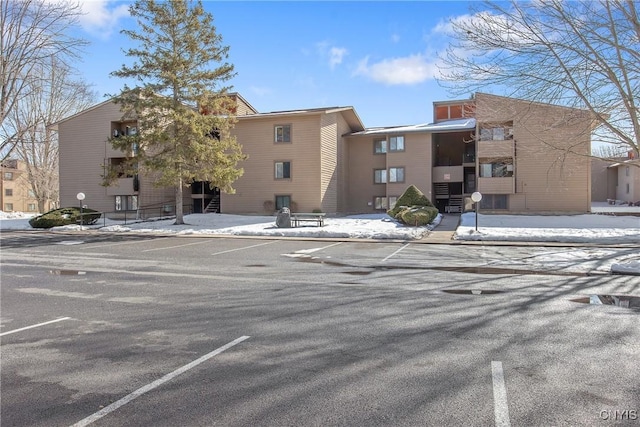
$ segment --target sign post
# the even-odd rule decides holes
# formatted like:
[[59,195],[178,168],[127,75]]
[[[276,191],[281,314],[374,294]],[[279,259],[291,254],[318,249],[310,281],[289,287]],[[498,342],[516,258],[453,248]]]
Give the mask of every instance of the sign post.
[[482,194],[479,192],[476,192],[472,193],[471,198],[475,205],[475,231],[478,231],[478,216],[479,202],[480,202],[482,198]]
[[83,200],[85,199],[85,195],[83,192],[79,192],[76,197],[79,201],[80,205],[80,224],[82,227],[83,223]]

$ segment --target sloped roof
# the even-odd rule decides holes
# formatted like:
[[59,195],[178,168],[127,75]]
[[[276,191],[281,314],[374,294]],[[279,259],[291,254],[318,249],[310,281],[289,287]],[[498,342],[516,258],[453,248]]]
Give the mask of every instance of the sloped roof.
[[450,120],[433,123],[392,127],[370,128],[364,130],[360,132],[355,132],[350,135],[378,135],[394,133],[411,133],[415,132],[434,133],[449,132],[469,130],[473,130],[476,126],[476,122],[475,118],[467,118],[463,119]]
[[263,113],[249,114],[241,116],[237,116],[237,120],[246,120],[260,118],[266,118],[292,116],[299,116],[321,114],[340,113],[344,118],[351,129],[356,132],[362,131],[365,129],[360,118],[353,107],[349,106],[343,107],[339,106],[333,107],[326,107],[306,109],[289,110],[269,112]]

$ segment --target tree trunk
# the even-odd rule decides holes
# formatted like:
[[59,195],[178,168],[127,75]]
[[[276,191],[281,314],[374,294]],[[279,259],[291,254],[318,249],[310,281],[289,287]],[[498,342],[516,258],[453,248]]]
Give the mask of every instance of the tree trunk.
[[175,193],[176,197],[175,198],[175,203],[176,219],[174,225],[180,225],[184,224],[183,213],[183,205],[182,201],[183,197],[183,183],[181,177],[178,182],[177,187]]

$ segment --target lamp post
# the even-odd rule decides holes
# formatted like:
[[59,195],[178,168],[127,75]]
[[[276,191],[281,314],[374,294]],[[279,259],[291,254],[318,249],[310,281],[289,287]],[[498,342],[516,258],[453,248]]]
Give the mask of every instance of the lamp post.
[[83,200],[85,199],[85,195],[83,192],[79,192],[76,197],[79,201],[80,205],[80,224],[82,227],[83,223]]
[[479,192],[476,192],[472,193],[471,198],[475,205],[475,230],[478,231],[478,205],[482,198],[482,194]]

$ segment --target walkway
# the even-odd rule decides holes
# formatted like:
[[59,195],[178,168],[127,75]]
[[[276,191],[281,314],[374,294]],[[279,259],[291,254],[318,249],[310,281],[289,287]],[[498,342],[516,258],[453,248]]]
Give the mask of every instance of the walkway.
[[461,214],[452,214],[443,214],[443,217],[439,225],[431,232],[426,235],[422,240],[426,240],[430,243],[451,243],[453,239],[453,236],[458,226],[460,219]]

